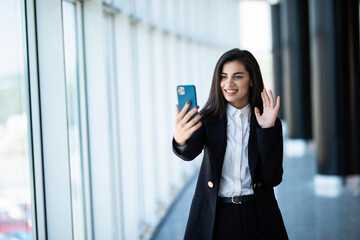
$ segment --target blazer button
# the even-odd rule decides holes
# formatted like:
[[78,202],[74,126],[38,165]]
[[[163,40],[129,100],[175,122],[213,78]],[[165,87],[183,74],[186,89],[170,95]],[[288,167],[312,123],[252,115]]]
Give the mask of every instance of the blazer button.
[[213,188],[213,183],[210,181],[208,181],[208,186],[209,188]]

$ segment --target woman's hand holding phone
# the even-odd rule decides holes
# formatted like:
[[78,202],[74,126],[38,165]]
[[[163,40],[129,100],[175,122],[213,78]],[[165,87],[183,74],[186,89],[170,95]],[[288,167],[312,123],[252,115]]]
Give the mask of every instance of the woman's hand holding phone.
[[179,146],[183,146],[187,143],[186,142],[195,131],[201,127],[202,123],[200,120],[202,116],[199,114],[194,117],[192,116],[198,111],[198,107],[196,107],[192,108],[189,112],[187,112],[191,104],[188,102],[179,113],[179,108],[177,104],[176,109],[176,114],[175,129],[174,138],[176,142]]

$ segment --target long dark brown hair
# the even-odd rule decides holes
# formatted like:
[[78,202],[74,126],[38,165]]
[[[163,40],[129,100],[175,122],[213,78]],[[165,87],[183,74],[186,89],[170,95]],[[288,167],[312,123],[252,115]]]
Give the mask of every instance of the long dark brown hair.
[[226,52],[221,56],[216,65],[214,71],[211,88],[210,92],[209,97],[205,105],[199,113],[205,118],[223,119],[226,115],[227,101],[224,97],[220,86],[221,76],[224,64],[228,62],[234,61],[238,61],[244,65],[250,76],[250,81],[252,81],[252,85],[249,89],[249,102],[252,108],[252,109],[257,106],[262,114],[263,106],[261,97],[261,93],[264,88],[263,81],[259,65],[254,56],[248,51],[236,48]]

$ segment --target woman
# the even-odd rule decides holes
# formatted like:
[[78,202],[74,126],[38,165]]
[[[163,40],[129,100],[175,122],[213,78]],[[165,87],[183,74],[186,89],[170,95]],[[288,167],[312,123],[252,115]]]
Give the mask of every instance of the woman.
[[185,160],[193,160],[204,148],[204,155],[185,233],[185,239],[274,239],[279,240],[288,239],[286,231],[278,205],[274,195],[273,187],[277,186],[282,180],[283,169],[282,164],[283,150],[282,127],[277,115],[280,105],[280,98],[277,96],[276,105],[271,91],[265,91],[259,66],[253,55],[248,51],[236,49],[232,49],[221,56],[216,65],[213,77],[209,98],[204,107],[197,116],[191,119],[198,109],[194,108],[188,112],[189,103],[181,111],[177,108],[177,113],[173,143],[173,150],[177,156]]

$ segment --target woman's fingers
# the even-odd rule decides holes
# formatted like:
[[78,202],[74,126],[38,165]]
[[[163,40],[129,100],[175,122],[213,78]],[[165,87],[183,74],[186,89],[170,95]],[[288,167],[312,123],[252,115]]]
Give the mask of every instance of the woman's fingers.
[[271,90],[269,90],[269,103],[271,108],[274,108],[275,105],[274,100],[273,94]]
[[254,109],[255,114],[257,119],[260,119],[258,118],[262,115],[260,115],[260,111],[256,106]]
[[193,132],[197,130],[201,125],[201,124],[200,120],[202,116],[198,115],[191,119],[192,116],[198,111],[198,107],[196,107],[192,109],[188,112],[191,102],[187,102],[189,103],[186,103],[182,110],[179,113],[179,107],[180,106],[176,105],[176,116],[175,129],[174,138],[176,142],[180,145],[184,145],[189,137],[191,136]]
[[269,99],[267,95],[267,94],[265,87],[261,93],[261,95],[263,103],[263,109],[264,109],[269,106]]
[[202,117],[199,113],[197,116],[196,116],[188,122],[185,126],[185,128],[189,128],[189,129],[197,123]]
[[175,141],[180,145],[184,145],[188,138],[201,126],[201,121],[199,120],[203,117],[199,114],[192,119],[190,121],[186,120],[190,115],[190,117],[197,112],[197,108],[194,108],[186,114],[184,118],[183,118],[179,121],[176,122],[176,124],[174,136]]
[[267,106],[265,94],[265,89],[263,89],[262,94],[263,106],[263,108],[264,110]]
[[190,106],[190,102],[187,102],[184,106],[183,108],[177,116],[179,121],[180,120],[185,116],[185,115]]
[[261,93],[261,97],[263,102],[263,109],[267,108],[265,107],[269,107],[273,108],[276,107],[275,104],[275,102],[272,90],[267,91],[265,88]]
[[180,106],[176,105],[176,117],[178,117],[179,113],[179,107]]
[[190,133],[190,137],[191,135],[191,134],[201,127],[202,123],[200,120],[198,123],[193,126],[189,129]]
[[198,108],[196,107],[195,107],[192,109],[187,113],[185,115],[182,119],[181,122],[185,125],[196,112],[197,112]]
[[278,96],[276,102],[275,109],[277,113],[280,107],[280,96]]
[[261,92],[261,96],[263,101],[263,110],[262,115],[257,107],[253,108],[258,122],[261,127],[264,128],[273,127],[275,123],[276,119],[280,106],[280,96],[277,96],[275,105],[275,100],[273,94],[271,90],[270,89],[268,94],[266,91],[266,89],[265,89]]
[[181,130],[181,135],[185,142],[202,124],[201,120],[200,122],[199,120],[195,125],[195,123],[191,125],[189,125],[190,121],[185,127],[184,125]]
[[261,96],[263,104],[263,110],[264,108],[265,110],[266,104],[264,96],[264,90],[261,92]]
[[264,93],[265,105],[267,107],[269,107],[270,103],[270,100],[266,89],[264,89]]

